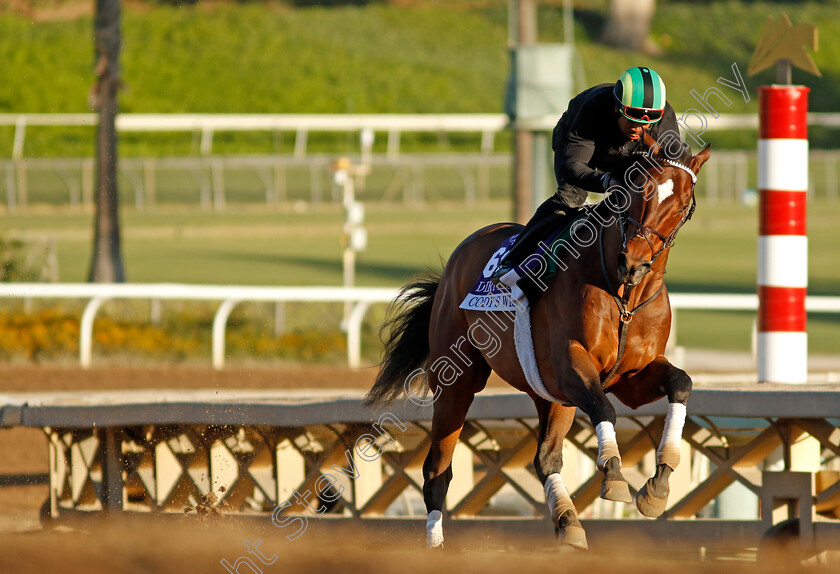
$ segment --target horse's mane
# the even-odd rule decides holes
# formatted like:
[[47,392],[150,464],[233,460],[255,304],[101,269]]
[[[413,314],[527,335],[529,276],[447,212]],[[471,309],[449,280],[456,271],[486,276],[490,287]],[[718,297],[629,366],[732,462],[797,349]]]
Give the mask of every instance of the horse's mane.
[[666,166],[667,161],[671,161],[685,165],[688,165],[692,157],[691,149],[685,141],[680,141],[679,154],[666,153],[665,148],[661,147],[653,150],[640,140],[622,147],[618,151],[610,151],[609,158],[614,167],[610,174],[622,181],[624,175],[633,165],[638,164],[645,168],[649,167],[651,163],[661,166]]
[[[614,167],[610,174],[620,181],[623,181],[625,173],[634,165],[638,165],[648,171],[652,165],[663,167],[669,167],[668,160],[688,166],[693,156],[690,147],[684,141],[680,141],[679,154],[666,154],[664,146],[653,150],[640,140],[622,147],[617,151],[610,152],[610,158]],[[615,211],[608,203],[617,199],[609,195],[594,207],[599,216],[606,218]]]

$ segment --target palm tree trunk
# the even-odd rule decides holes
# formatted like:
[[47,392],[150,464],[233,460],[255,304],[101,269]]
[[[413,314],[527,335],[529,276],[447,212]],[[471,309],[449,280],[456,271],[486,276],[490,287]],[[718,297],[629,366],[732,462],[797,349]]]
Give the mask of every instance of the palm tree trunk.
[[655,0],[610,0],[610,15],[601,40],[606,44],[620,49],[636,51],[647,51],[653,47],[652,42],[649,41],[650,25],[655,12]]
[[117,93],[120,83],[119,55],[120,51],[120,0],[96,0],[96,10],[94,36],[97,82],[92,91],[92,103],[99,116],[97,135],[97,172],[93,254],[89,277],[90,282],[124,282],[125,278],[122,261],[118,203],[117,168],[117,141],[115,125],[117,110]]

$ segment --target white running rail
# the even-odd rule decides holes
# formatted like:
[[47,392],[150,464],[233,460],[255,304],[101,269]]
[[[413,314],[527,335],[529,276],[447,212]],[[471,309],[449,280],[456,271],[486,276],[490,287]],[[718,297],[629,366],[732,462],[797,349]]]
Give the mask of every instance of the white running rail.
[[153,300],[222,301],[215,314],[212,327],[212,364],[215,369],[223,369],[225,360],[225,337],[228,318],[234,307],[241,302],[346,302],[353,304],[347,323],[347,354],[349,367],[356,368],[361,365],[361,324],[367,310],[373,303],[388,303],[399,293],[397,288],[292,287],[217,286],[177,284],[94,284],[9,283],[0,285],[0,298],[46,299],[84,299],[88,301],[81,318],[79,354],[81,366],[86,369],[91,363],[94,320],[99,309],[104,302],[111,300]]
[[[389,156],[398,146],[399,132],[482,132],[482,150],[491,151],[494,134],[511,127],[509,118],[504,114],[239,114],[132,114],[124,113],[117,116],[116,129],[122,132],[189,131],[201,133],[201,151],[203,155],[209,154],[212,148],[213,133],[217,131],[292,131],[296,133],[296,155],[305,144],[308,132],[359,132],[363,130],[386,131],[389,135]],[[86,113],[42,114],[28,113],[1,113],[0,126],[15,126],[12,158],[19,159],[23,157],[26,130],[27,126],[95,126],[99,120],[96,114]],[[721,114],[715,121],[708,124],[708,130],[743,129],[754,130],[758,128],[758,114]],[[840,113],[808,113],[808,124],[833,128],[840,127]],[[551,131],[559,116],[552,115],[521,123],[518,127],[529,129]]]
[[[41,299],[82,299],[88,301],[82,315],[80,326],[80,363],[85,369],[91,365],[94,318],[102,304],[110,300],[152,300],[220,301],[212,326],[212,364],[215,369],[223,369],[225,360],[225,339],[228,317],[235,306],[242,302],[324,302],[349,303],[353,306],[347,322],[347,357],[350,368],[358,368],[361,364],[361,326],[365,314],[373,303],[390,303],[397,295],[399,288],[353,287],[271,287],[170,284],[24,283],[0,283],[0,298]],[[754,311],[758,309],[758,296],[751,294],[695,294],[669,293],[672,309]],[[809,296],[806,300],[807,311],[814,313],[840,313],[840,296]]]

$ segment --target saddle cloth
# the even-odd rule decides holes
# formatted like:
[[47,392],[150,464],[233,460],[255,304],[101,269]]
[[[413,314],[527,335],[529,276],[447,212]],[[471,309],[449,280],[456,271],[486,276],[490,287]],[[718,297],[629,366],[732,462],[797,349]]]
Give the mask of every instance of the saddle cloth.
[[[519,234],[510,237],[503,241],[487,262],[475,284],[460,305],[460,308],[479,311],[514,311],[516,306],[502,296],[503,292],[492,280],[493,275],[504,257],[513,245]],[[553,257],[547,256],[547,250],[544,246],[550,246],[556,241],[569,237],[573,223],[585,215],[586,210],[580,210],[572,219],[568,221],[560,228],[551,233],[534,252],[545,264],[545,272],[540,275],[542,280],[553,277],[557,270],[557,265]],[[523,262],[510,273],[501,279],[502,283],[508,284],[511,290],[508,299],[519,300],[523,294],[517,283],[519,279],[526,277],[528,273]],[[524,261],[530,260],[534,256],[528,256]]]
[[492,277],[501,261],[511,247],[518,234],[505,239],[499,247],[491,256],[483,269],[481,274],[472,288],[460,305],[462,309],[481,311],[513,311],[517,308],[511,300],[511,294],[499,287],[492,281]]
[[[516,284],[520,277],[517,267],[501,278],[502,285],[496,285],[491,279],[499,263],[510,248],[517,236],[515,235],[506,239],[492,255],[485,266],[480,277],[462,302],[459,308],[480,311],[497,311],[508,312],[507,317],[514,311],[514,329],[513,336],[518,360],[529,385],[537,395],[551,402],[567,405],[550,394],[541,378],[535,354],[530,319],[530,308],[528,299]],[[497,322],[489,327],[499,326]],[[553,235],[550,240],[557,236],[559,232]],[[504,326],[502,330],[507,330],[508,326]]]

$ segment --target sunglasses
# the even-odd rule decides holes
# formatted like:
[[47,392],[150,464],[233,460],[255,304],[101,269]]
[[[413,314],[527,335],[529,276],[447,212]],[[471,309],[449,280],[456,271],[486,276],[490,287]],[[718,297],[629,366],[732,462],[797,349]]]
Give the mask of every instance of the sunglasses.
[[643,108],[628,107],[624,107],[619,111],[628,119],[632,121],[650,123],[658,121],[663,117],[664,110]]

